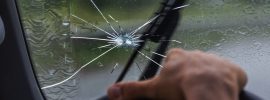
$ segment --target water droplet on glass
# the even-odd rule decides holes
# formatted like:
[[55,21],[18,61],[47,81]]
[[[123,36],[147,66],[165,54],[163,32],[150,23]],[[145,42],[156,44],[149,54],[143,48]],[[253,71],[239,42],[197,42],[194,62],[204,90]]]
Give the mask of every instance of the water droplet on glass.
[[221,38],[221,42],[223,42],[227,40],[223,38],[222,40]]
[[77,82],[76,82],[75,78],[72,83],[74,83],[71,85],[75,86]]
[[69,21],[68,17],[65,17],[62,24],[63,26],[67,26],[70,25],[70,21]]
[[261,43],[257,41],[255,42],[253,43],[255,44],[253,44],[256,49],[259,50],[262,48],[262,43]]
[[100,62],[99,61],[97,65],[100,67],[103,67],[104,65]]
[[244,8],[244,13],[247,14],[255,14],[256,12],[255,8],[252,6],[248,6]]
[[63,36],[67,36],[67,34],[62,34]]
[[67,26],[71,23],[68,22],[65,22],[65,20],[62,24],[63,26]]
[[223,50],[223,48],[221,46],[216,49],[218,50]]
[[214,46],[218,47],[222,45],[221,44],[219,43]]
[[49,75],[54,75],[54,74],[56,70],[49,70]]
[[246,32],[243,32],[239,31],[238,33],[242,35],[246,35]]
[[264,13],[266,14],[270,14],[270,5],[265,5],[264,8]]
[[145,48],[146,51],[151,51],[151,47],[148,45],[146,45]]
[[241,46],[241,44],[238,40],[236,43],[237,46]]

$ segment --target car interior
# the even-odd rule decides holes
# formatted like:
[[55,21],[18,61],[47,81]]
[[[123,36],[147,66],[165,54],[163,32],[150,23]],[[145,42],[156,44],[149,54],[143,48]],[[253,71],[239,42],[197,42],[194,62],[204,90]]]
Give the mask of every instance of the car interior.
[[[172,48],[182,48],[188,50],[201,50],[206,52],[213,53],[228,59],[242,67],[247,73],[249,80],[246,87],[239,96],[239,100],[266,100],[270,98],[270,87],[269,83],[270,61],[270,0],[159,0],[0,0],[0,77],[1,79],[0,100],[109,100],[106,93],[108,87],[115,83],[130,81],[141,81],[149,79],[158,74],[162,67],[162,62],[168,50]],[[138,100],[150,100],[143,97]]]

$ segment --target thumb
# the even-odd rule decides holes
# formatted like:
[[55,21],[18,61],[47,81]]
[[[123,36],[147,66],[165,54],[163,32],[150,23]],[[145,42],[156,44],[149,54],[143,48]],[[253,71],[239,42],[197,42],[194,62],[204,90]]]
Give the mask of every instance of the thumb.
[[116,84],[112,86],[108,89],[108,93],[110,100],[132,100],[140,98],[153,98],[155,94],[155,84],[152,84],[155,82],[151,82],[154,80],[145,80],[147,81],[136,82],[120,83]]

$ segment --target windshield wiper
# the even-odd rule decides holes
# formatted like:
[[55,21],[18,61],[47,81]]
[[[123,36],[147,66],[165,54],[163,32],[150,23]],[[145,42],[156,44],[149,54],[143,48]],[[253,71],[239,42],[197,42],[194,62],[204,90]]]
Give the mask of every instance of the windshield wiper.
[[[148,66],[144,71],[140,79],[140,80],[147,79],[153,77],[160,67],[160,64],[163,58],[163,57],[159,56],[164,55],[166,51],[170,41],[169,41],[174,32],[176,28],[180,18],[180,14],[179,10],[174,8],[185,7],[185,0],[165,0],[165,1],[161,3],[161,8],[155,14],[155,16],[159,15],[159,16],[156,20],[151,23],[149,27],[143,32],[143,37],[142,35],[141,40],[146,42],[143,42],[139,44],[139,45],[133,53],[127,64],[117,80],[116,83],[122,81],[128,71],[139,53],[141,53],[137,51],[141,51],[144,47],[148,40],[156,43],[160,43],[155,53],[151,58],[154,61],[149,61]],[[159,55],[155,55],[157,54],[161,54]]]

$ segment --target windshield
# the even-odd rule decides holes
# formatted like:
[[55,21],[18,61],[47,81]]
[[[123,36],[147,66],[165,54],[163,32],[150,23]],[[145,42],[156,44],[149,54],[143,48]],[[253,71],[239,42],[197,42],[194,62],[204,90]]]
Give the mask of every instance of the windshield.
[[[139,40],[141,31],[156,18],[155,13],[159,8],[162,0],[119,0],[115,1],[109,0],[17,0],[19,7],[22,21],[35,71],[42,90],[49,100],[69,99],[84,100],[91,98],[95,98],[104,95],[108,86],[115,82],[132,52],[134,48],[136,48],[141,41]],[[136,76],[139,76],[141,70],[136,69]]]
[[[20,12],[23,26],[25,32],[30,53],[33,64],[40,86],[48,100],[87,100],[99,97],[105,94],[108,87],[116,81],[135,48],[143,41],[140,40],[141,34],[147,26],[151,25],[151,22],[158,18],[160,14],[154,14],[160,9],[162,0],[17,0]],[[245,69],[249,77],[249,82],[246,89],[253,92],[263,98],[270,98],[268,94],[270,91],[269,79],[267,79],[267,74],[270,70],[270,62],[268,58],[270,58],[270,24],[268,19],[270,16],[270,0],[189,0],[182,12],[182,19],[179,23],[172,39],[162,41],[171,41],[170,48],[183,48],[189,50],[201,50],[217,54],[227,58],[240,65]],[[123,81],[133,80],[137,80],[153,54],[166,57],[154,52],[158,44],[153,42],[148,42],[143,50],[138,53],[138,56]]]

